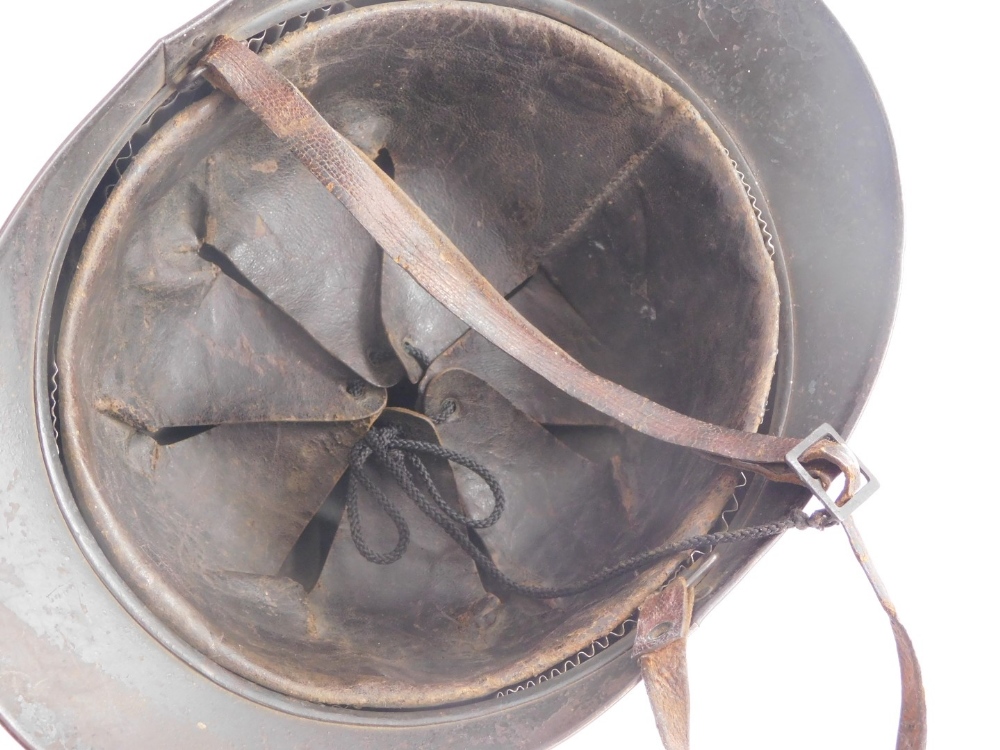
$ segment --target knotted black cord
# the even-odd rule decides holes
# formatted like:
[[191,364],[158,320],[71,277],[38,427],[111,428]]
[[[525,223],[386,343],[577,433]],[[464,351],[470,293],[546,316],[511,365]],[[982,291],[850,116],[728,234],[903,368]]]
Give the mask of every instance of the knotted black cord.
[[425,371],[428,369],[431,363],[431,359],[421,350],[414,345],[409,341],[403,341],[403,350],[412,357],[420,366]]
[[[499,482],[489,469],[470,457],[433,443],[403,439],[400,427],[373,428],[351,451],[348,481],[347,512],[352,540],[360,553],[372,563],[387,564],[400,560],[407,548],[410,538],[409,526],[399,508],[368,476],[364,465],[373,457],[386,468],[403,491],[427,516],[444,530],[477,564],[481,572],[510,591],[533,598],[548,599],[575,595],[681,552],[719,544],[761,539],[777,535],[791,528],[824,528],[837,522],[826,510],[809,515],[798,509],[777,522],[734,530],[694,536],[649,550],[604,568],[579,583],[556,587],[547,587],[517,582],[501,571],[487,554],[470,539],[468,530],[486,528],[496,524],[504,511],[506,500]],[[443,499],[420,454],[441,458],[465,467],[479,476],[491,490],[494,500],[493,511],[484,519],[475,519],[457,511]],[[363,537],[359,511],[359,484],[367,491],[396,526],[399,541],[394,549],[386,553],[375,551]],[[421,489],[411,470],[415,471],[431,499]]]

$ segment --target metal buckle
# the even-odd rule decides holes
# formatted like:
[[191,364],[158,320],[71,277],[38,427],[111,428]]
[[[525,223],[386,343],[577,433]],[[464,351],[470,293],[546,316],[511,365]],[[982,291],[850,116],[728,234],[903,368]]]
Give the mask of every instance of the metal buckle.
[[858,458],[858,464],[866,483],[856,493],[842,504],[838,504],[835,498],[830,496],[819,481],[810,475],[799,459],[811,447],[823,438],[829,438],[850,451],[844,440],[831,425],[823,423],[792,450],[786,454],[786,462],[803,483],[838,521],[844,521],[880,487],[879,482],[865,465]]

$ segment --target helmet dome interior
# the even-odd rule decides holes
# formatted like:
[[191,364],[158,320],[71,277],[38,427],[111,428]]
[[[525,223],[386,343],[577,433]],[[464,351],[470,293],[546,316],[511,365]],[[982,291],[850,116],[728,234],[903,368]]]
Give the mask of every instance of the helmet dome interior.
[[[228,669],[278,692],[318,703],[374,708],[414,708],[474,699],[533,676],[617,627],[678,563],[673,559],[572,597],[540,601],[504,591],[405,497],[384,468],[370,467],[373,482],[396,500],[412,531],[408,550],[398,562],[377,566],[359,555],[343,513],[350,451],[371,430],[386,426],[472,457],[498,477],[509,503],[497,524],[468,534],[513,579],[539,585],[572,584],[605,565],[662,543],[710,530],[734,489],[736,472],[630,430],[568,397],[491,345],[422,290],[246,109],[216,92],[177,114],[137,155],[93,226],[71,286],[58,345],[64,457],[79,505],[111,562],[152,611],[192,645]],[[540,15],[480,3],[402,2],[351,11],[304,27],[262,52],[334,125],[389,173],[519,311],[588,368],[677,411],[720,425],[755,430],[763,414],[777,350],[778,286],[752,207],[724,148],[694,107],[665,82],[591,37]],[[491,493],[472,472],[442,459],[426,459],[438,490],[456,509],[480,518],[490,513]],[[362,524],[372,547],[392,549],[397,531],[367,495],[361,497]]]

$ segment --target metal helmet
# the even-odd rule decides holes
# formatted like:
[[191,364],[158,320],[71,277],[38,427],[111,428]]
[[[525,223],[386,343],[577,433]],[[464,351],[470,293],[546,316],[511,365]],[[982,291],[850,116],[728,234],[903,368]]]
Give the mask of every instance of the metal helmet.
[[[518,312],[593,372],[686,415],[739,430],[802,436],[822,421],[849,432],[867,395],[887,340],[898,280],[900,211],[894,156],[881,109],[846,38],[823,7],[726,14],[708,28],[695,5],[538,0],[531,2],[224,3],[164,41],[163,55],[140,64],[51,164],[5,228],[0,244],[29,273],[3,277],[10,341],[1,361],[9,426],[0,460],[33,499],[23,518],[34,571],[20,586],[71,586],[95,613],[101,635],[72,623],[49,697],[57,730],[204,746],[277,742],[285,746],[355,742],[363,746],[546,746],[567,735],[639,679],[631,651],[638,606],[677,574],[694,583],[694,618],[705,613],[763,547],[761,540],[681,552],[576,592],[571,585],[624,558],[688,537],[776,521],[805,501],[803,489],[764,481],[641,433],[561,392],[454,315],[410,278],[257,119],[206,82],[199,60],[220,33],[240,39],[305,93],[314,106],[420,206]],[[8,625],[45,671],[46,630],[73,617],[39,605]],[[0,688],[0,710],[26,743],[41,744],[43,726]],[[93,705],[65,707],[90,682],[95,658],[105,665]],[[192,706],[212,714],[217,734],[188,736]],[[463,527],[460,539],[428,520],[418,497]],[[98,705],[127,697],[131,709],[110,714]]]

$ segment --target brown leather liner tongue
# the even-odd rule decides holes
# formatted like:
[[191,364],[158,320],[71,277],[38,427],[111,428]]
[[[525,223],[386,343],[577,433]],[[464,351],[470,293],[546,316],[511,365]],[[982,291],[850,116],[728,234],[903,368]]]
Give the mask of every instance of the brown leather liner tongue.
[[[432,362],[422,382],[424,388],[438,374],[451,369],[465,370],[487,382],[515,406],[538,423],[551,425],[592,426],[619,426],[618,422],[568,395],[532,370],[504,352],[475,331],[470,330]],[[543,274],[538,274],[525,283],[510,299],[511,305],[570,354],[596,372],[610,373],[620,369],[621,359],[600,342],[587,324]]]
[[[352,539],[346,515],[339,526],[318,583],[308,598],[316,612],[349,613],[352,618],[379,618],[391,620],[399,627],[423,630],[445,627],[448,620],[466,622],[498,604],[483,588],[474,562],[444,531],[425,515],[403,491],[386,468],[373,459],[364,466],[375,483],[401,511],[410,529],[410,542],[402,559],[387,565],[373,564],[361,556]],[[391,551],[397,543],[397,530],[391,521],[361,489],[360,510],[364,537],[370,546],[381,553]],[[399,427],[404,439],[441,444],[434,425],[425,415],[402,409],[391,408],[384,411],[374,428]],[[459,512],[465,513],[450,464],[444,459],[421,456],[439,492]]]
[[327,351],[364,379],[378,386],[391,386],[404,377],[403,367],[395,355],[381,325],[379,296],[382,250],[344,207],[330,200],[328,192],[311,177],[299,161],[270,136],[251,130],[231,142],[209,161],[207,243],[226,256],[251,284],[295,321]]
[[[477,532],[499,569],[519,582],[545,586],[557,586],[577,582],[589,572],[611,562],[627,541],[628,526],[610,461],[596,463],[575,453],[478,377],[460,370],[449,370],[435,377],[428,385],[425,406],[429,413],[438,413],[449,399],[457,404],[457,412],[437,428],[444,446],[466,454],[489,469],[501,483],[507,502],[506,511],[496,524]],[[489,488],[474,474],[457,466],[456,479],[464,503],[477,518],[489,515],[493,501]]]
[[139,470],[143,502],[134,505],[133,516],[146,535],[157,542],[151,553],[163,556],[164,564],[177,565],[172,556],[180,551],[180,563],[192,570],[220,570],[263,575],[275,575],[298,538],[346,469],[351,448],[368,430],[371,419],[337,424],[282,424],[222,425],[171,445],[159,445],[141,433],[130,440],[127,459]]
[[199,254],[202,244],[199,235],[204,218],[199,209],[198,186],[179,185],[153,204],[142,208],[133,233],[120,240],[126,243],[121,261],[124,279],[111,289],[97,288],[107,299],[100,336],[95,338],[102,366],[87,370],[94,381],[96,407],[100,410],[144,432],[155,434],[169,428],[223,424],[300,421],[353,421],[374,416],[385,404],[385,391],[356,382],[358,376],[324,350],[296,324],[270,302],[241,285]]

